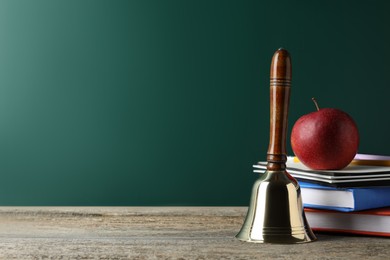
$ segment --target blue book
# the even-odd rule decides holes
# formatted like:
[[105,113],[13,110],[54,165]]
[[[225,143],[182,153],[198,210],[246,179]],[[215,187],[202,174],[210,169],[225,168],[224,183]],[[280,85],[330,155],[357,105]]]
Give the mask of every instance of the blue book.
[[301,188],[303,207],[322,209],[333,210],[345,212],[365,210],[390,206],[390,186],[355,187],[345,188],[327,186],[298,180]]

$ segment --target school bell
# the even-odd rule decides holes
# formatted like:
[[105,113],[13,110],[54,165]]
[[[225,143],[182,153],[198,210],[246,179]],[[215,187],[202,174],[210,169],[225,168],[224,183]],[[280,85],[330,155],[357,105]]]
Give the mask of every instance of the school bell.
[[304,243],[317,240],[311,229],[306,219],[302,204],[300,185],[286,170],[286,163],[287,159],[286,150],[286,141],[288,112],[292,74],[291,57],[286,49],[280,48],[275,53],[272,58],[270,74],[270,138],[267,156],[267,169],[255,182],[253,186],[251,199],[246,218],[240,231],[236,236],[237,239],[248,242],[261,243],[274,243],[283,244]]

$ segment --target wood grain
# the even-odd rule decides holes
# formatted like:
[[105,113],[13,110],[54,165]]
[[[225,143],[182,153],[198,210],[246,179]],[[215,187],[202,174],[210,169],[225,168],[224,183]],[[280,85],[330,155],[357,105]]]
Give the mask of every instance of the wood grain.
[[241,227],[247,208],[238,207],[125,207],[0,207],[0,259],[336,259],[386,259],[390,254],[390,240],[385,238],[317,234],[319,241],[311,243],[298,245],[282,245],[256,244],[241,242],[233,237]]
[[287,160],[286,149],[286,142],[288,123],[288,112],[290,96],[290,91],[292,75],[292,67],[290,55],[287,50],[281,48],[274,53],[271,63],[270,76],[270,133],[269,144],[267,154],[267,170],[272,171],[280,171],[286,168],[285,164]]

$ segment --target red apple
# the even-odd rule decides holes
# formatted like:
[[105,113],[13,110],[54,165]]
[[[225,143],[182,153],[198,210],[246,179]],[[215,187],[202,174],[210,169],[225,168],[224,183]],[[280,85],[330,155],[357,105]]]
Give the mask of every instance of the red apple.
[[319,109],[317,102],[313,99],[318,111],[304,115],[297,120],[293,127],[291,135],[291,145],[295,154],[302,163],[311,169],[320,170],[335,170],[344,168],[352,161],[357,152],[359,141],[359,136],[357,126],[351,116],[341,110],[330,108]]

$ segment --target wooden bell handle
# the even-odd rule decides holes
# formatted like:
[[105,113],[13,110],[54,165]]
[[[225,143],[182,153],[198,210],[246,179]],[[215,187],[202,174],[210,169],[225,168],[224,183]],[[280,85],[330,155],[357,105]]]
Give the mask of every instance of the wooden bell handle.
[[272,58],[270,74],[270,140],[267,155],[267,170],[272,171],[280,171],[286,168],[285,164],[287,160],[286,149],[286,138],[288,125],[288,112],[292,74],[291,58],[287,50],[280,47],[275,53]]

